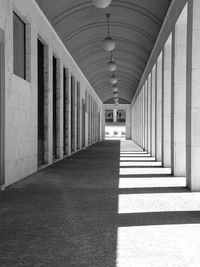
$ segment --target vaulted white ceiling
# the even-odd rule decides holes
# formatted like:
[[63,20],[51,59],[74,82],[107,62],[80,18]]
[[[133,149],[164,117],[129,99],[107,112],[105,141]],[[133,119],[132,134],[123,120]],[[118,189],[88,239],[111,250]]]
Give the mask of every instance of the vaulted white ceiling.
[[165,16],[170,4],[171,0],[113,0],[110,6],[105,9],[99,9],[92,5],[92,0],[36,0],[73,57],[87,78],[98,95],[104,103],[113,103],[113,95],[109,79],[111,74],[107,69],[107,63],[110,58],[110,52],[103,51],[102,42],[107,35],[107,25],[106,14],[110,12],[110,30],[112,38],[116,40],[116,47],[113,52],[113,56],[117,66],[116,74],[118,77],[118,83],[120,103],[130,103],[132,100],[158,34]]

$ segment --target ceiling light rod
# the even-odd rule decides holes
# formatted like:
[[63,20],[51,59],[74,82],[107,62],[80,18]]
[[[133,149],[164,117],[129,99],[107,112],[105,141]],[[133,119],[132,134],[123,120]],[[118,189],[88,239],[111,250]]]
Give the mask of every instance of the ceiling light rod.
[[106,14],[108,22],[108,37],[110,37],[110,24],[109,17],[110,19],[110,14]]
[[113,84],[117,83],[118,80],[115,74],[115,72],[113,72],[113,74],[110,78],[109,80],[111,84]]
[[112,51],[115,47],[115,42],[110,36],[110,22],[109,17],[110,19],[110,14],[106,14],[107,18],[108,25],[107,30],[108,28],[108,35],[103,41],[103,47],[105,51]]
[[117,69],[117,65],[116,64],[113,60],[112,51],[111,52],[111,59],[108,63],[107,66],[108,64],[108,70],[112,72],[116,70]]

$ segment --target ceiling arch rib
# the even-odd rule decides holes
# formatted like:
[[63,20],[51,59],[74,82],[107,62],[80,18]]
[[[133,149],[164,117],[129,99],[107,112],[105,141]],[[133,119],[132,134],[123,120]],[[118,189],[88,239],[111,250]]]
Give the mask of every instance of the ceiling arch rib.
[[[111,88],[112,85],[109,82],[109,77],[101,79],[98,79],[98,77],[95,77],[97,78],[92,81],[94,85],[94,86],[98,88],[100,85],[104,85],[106,87]],[[134,86],[134,89],[137,85],[137,82],[133,80],[131,81],[128,79],[131,77],[124,76],[120,76],[118,79],[118,83],[117,83],[118,85],[122,83],[123,82],[130,86]]]
[[[136,49],[146,56],[147,55],[149,55],[150,51],[144,46],[140,44],[129,39],[126,39],[117,37],[113,37],[114,40],[118,43],[118,42],[120,43],[129,45],[132,49]],[[98,38],[94,39],[93,37],[93,39],[83,42],[79,45],[75,47],[74,48],[72,51],[73,55],[74,55],[79,52],[82,52],[83,49],[89,46],[99,46],[99,43],[102,43],[102,38]]]
[[[131,68],[129,72],[123,72],[119,71],[118,73],[116,70],[115,75],[118,79],[118,83],[123,79],[137,87],[137,83],[139,82],[139,76],[136,76],[134,72],[133,73]],[[102,72],[98,72],[95,76],[95,74],[90,74],[92,75],[88,76],[93,84],[96,85],[95,82],[98,81],[100,82],[105,80],[106,82],[107,80],[107,84],[110,84],[109,80],[112,74],[108,74],[107,72],[103,71]]]
[[112,0],[111,5],[107,8],[102,10],[93,6],[91,0],[35,0],[37,1],[71,54],[88,80],[103,102],[106,102],[113,98],[113,95],[109,81],[111,74],[107,69],[107,63],[110,58],[110,53],[105,52],[102,47],[102,41],[107,35],[107,23],[105,13],[111,13],[110,28],[111,35],[116,43],[116,47],[113,54],[117,67],[116,74],[118,78],[119,96],[122,100],[130,103],[134,95],[157,37],[171,0],[159,0],[159,6],[157,0]]
[[[119,97],[119,100],[120,104],[130,104],[130,102],[124,99]],[[107,104],[113,104],[114,103],[113,98],[109,99],[104,103]]]
[[[138,13],[144,17],[146,17],[154,23],[159,26],[162,21],[160,17],[158,17],[156,12],[151,12],[149,8],[148,9],[143,6],[141,6],[138,4],[133,3],[139,1],[123,1],[123,5],[121,1],[114,0],[112,4],[112,7],[119,8],[125,8],[132,12],[133,13]],[[66,18],[82,13],[89,11],[87,10],[92,8],[92,9],[96,11],[96,10],[97,9],[92,6],[91,5],[91,1],[86,1],[84,2],[79,3],[81,4],[76,4],[73,6],[69,6],[64,10],[60,11],[62,12],[60,13],[55,16],[53,16],[51,20],[53,21],[54,25],[56,25]],[[107,9],[111,10],[111,6]],[[76,1],[79,2],[81,1]]]
[[[123,88],[126,84],[127,88],[130,88],[131,87],[136,89],[137,87],[137,82],[133,81],[130,82],[129,80],[125,78],[121,78],[117,84],[119,88],[123,85]],[[107,80],[108,79],[104,80],[98,80],[94,81],[94,84],[98,91],[98,88],[105,88],[105,90],[113,88],[112,87],[112,86]]]
[[[119,89],[118,93],[119,91],[119,93],[124,92],[125,92],[127,96],[127,94],[132,96],[135,91],[132,86],[133,85],[125,82],[127,81],[122,81],[118,84],[117,85]],[[109,95],[111,91],[112,93],[112,86],[108,86],[104,83],[102,82],[101,84],[97,85],[97,91],[100,90],[102,91],[102,96],[103,94],[104,91],[109,93]],[[130,88],[132,88],[132,91],[130,91]],[[122,89],[124,90],[119,90]]]
[[[72,39],[81,34],[85,34],[83,33],[89,31],[95,31],[100,28],[101,32],[105,32],[106,26],[105,22],[92,22],[89,24],[88,22],[87,24],[82,26],[75,30],[74,30],[67,35],[63,36],[63,40],[66,42],[68,42]],[[119,28],[122,30],[124,29],[129,30],[133,33],[132,34],[136,33],[139,35],[141,35],[147,39],[145,40],[147,40],[152,43],[154,42],[154,38],[149,33],[145,31],[145,29],[140,28],[127,23],[121,22],[110,22],[110,27],[114,29],[115,26],[118,30]]]
[[[132,64],[136,66],[136,64],[139,70],[143,70],[145,66],[145,62],[143,58],[143,61],[140,56],[134,53],[132,53],[132,56],[130,60],[130,54],[125,50],[120,50],[118,51],[122,54],[121,55],[127,54],[128,57],[129,55],[129,60],[127,60],[127,64],[131,62],[132,59]],[[83,58],[78,58],[77,61],[77,63],[84,66],[83,62],[85,61],[85,64],[88,65],[89,60],[87,59],[94,57],[92,56],[94,55],[89,52],[82,57]],[[115,54],[113,58],[114,58],[114,60],[117,64],[119,67],[120,65],[119,63],[120,55]],[[110,59],[110,54],[109,56],[104,59],[106,60],[102,62],[105,63],[105,68]],[[104,54],[105,56],[105,53],[100,50],[97,50],[95,51],[96,55],[100,54]],[[95,65],[98,63],[98,66],[100,62],[99,61],[97,62],[96,60]],[[102,60],[102,57],[100,57],[100,60]]]

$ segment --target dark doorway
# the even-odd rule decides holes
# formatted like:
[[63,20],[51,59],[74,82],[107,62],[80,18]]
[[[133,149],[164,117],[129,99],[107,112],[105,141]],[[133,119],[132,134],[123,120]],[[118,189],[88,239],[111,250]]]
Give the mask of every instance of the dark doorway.
[[81,149],[80,148],[80,84],[81,83],[77,82],[77,150]]
[[68,73],[66,68],[63,68],[63,151],[64,155],[67,155],[68,153]]
[[86,147],[85,146],[85,103],[83,98],[82,100],[82,148]]
[[71,78],[71,152],[75,152],[75,118],[76,114],[75,109],[76,105],[75,104],[75,95],[76,97],[75,90],[75,79],[72,75]]
[[43,43],[39,40],[38,41],[38,165],[40,165],[44,163],[44,141],[45,137],[44,130],[44,47]]
[[101,130],[100,122],[101,124],[100,116],[100,112],[98,112],[98,141],[100,141],[100,128]]
[[57,157],[57,60],[54,56],[53,58],[53,159],[55,160]]
[[91,143],[91,108],[90,95],[88,95],[88,145],[92,144]]

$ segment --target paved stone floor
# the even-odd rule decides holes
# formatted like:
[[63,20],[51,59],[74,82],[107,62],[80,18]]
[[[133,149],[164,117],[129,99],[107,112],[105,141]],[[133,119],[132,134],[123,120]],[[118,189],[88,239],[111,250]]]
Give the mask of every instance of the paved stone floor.
[[114,140],[98,143],[19,182],[9,187],[4,191],[0,193],[0,267],[7,266],[31,266],[102,267],[171,266],[200,266],[200,193],[189,193],[185,187],[185,177],[174,178],[169,174],[171,170],[162,168],[161,164],[144,152],[131,141],[118,141]]

